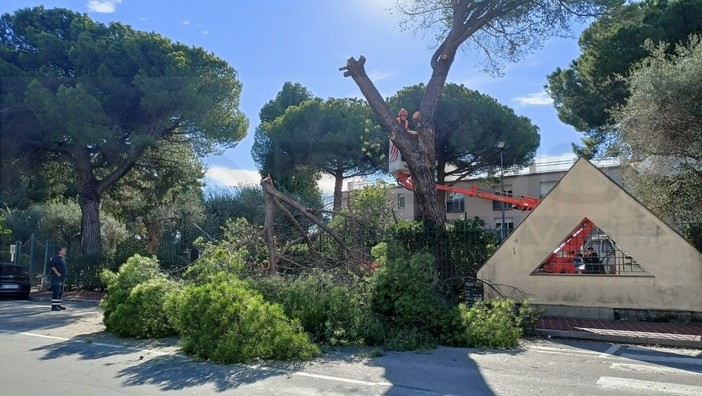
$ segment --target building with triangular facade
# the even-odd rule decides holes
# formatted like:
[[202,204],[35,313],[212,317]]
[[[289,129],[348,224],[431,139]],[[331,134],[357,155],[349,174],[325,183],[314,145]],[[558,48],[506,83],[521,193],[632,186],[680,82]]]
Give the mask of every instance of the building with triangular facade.
[[529,300],[532,304],[545,308],[548,315],[601,318],[614,318],[623,313],[627,315],[650,311],[699,316],[702,311],[702,255],[677,232],[656,216],[586,159],[579,159],[500,247],[478,272],[478,278],[490,285],[484,288],[486,300],[504,297],[519,300]]

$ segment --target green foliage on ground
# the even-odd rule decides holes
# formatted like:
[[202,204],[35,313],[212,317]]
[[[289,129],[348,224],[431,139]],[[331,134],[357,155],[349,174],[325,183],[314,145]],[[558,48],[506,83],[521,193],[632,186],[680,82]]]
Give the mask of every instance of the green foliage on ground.
[[187,285],[181,294],[173,295],[169,303],[175,313],[175,323],[181,337],[181,346],[185,352],[196,357],[219,363],[241,363],[256,359],[291,360],[306,360],[318,355],[320,350],[303,331],[298,321],[289,319],[280,305],[264,301],[262,295],[234,274],[221,272],[204,283]]
[[342,345],[378,345],[383,340],[383,329],[369,308],[367,297],[368,283],[354,275],[345,272],[316,270],[290,279],[278,277],[258,277],[255,284],[268,300],[281,304],[289,317],[299,320],[305,330],[315,342],[333,346]]
[[[428,253],[420,253],[410,256],[401,255],[401,248],[396,246],[390,247],[384,243],[374,248],[373,253],[380,266],[372,279],[371,300],[371,308],[380,318],[387,330],[385,341],[386,348],[394,350],[412,350],[433,347],[437,344],[443,318],[446,314],[449,306],[438,290],[433,256]],[[388,252],[393,252],[393,256],[388,257]]]
[[240,274],[245,265],[243,257],[245,254],[239,251],[231,249],[226,249],[226,244],[224,243],[216,247],[211,246],[212,250],[207,251],[206,255],[191,265],[183,275],[183,279],[190,283],[199,284],[210,282],[212,278],[216,276],[221,272],[225,272],[235,274]]
[[100,306],[104,311],[103,321],[107,330],[124,337],[145,338],[156,338],[171,335],[175,332],[164,304],[170,294],[178,292],[178,284],[168,279],[160,271],[157,259],[135,255],[124,264],[117,273],[105,269],[101,275],[102,281],[107,285],[108,293],[100,302]]
[[[248,263],[255,257],[236,241],[242,239],[231,221],[221,242],[203,245],[204,254],[182,274],[183,284],[174,284],[160,271],[158,261],[136,255],[128,260],[117,273],[103,270],[102,279],[108,286],[108,295],[100,304],[105,310],[105,323],[109,330],[123,336],[146,338],[178,333],[184,351],[192,356],[220,363],[246,362],[253,359],[304,360],[319,355],[319,344],[334,346],[361,346],[380,345],[389,350],[425,350],[443,344],[456,346],[513,347],[522,333],[521,326],[532,316],[513,312],[512,302],[478,305],[469,309],[458,303],[458,295],[451,295],[437,275],[434,255],[420,248],[428,243],[421,238],[425,230],[416,224],[403,224],[386,242],[376,245],[371,251],[378,269],[362,278],[348,271],[315,269],[286,277],[263,275]],[[476,238],[476,243],[484,243],[472,260],[493,248],[490,238]],[[482,236],[482,230],[472,222],[461,222],[459,229],[469,228]]]
[[384,345],[387,350],[414,350],[431,348],[440,343],[453,346],[470,347],[510,348],[517,346],[518,339],[523,333],[523,327],[533,324],[540,314],[525,301],[517,311],[513,302],[509,300],[498,300],[489,304],[479,303],[470,308],[458,300],[456,296],[447,296],[437,280],[433,256],[427,253],[407,254],[404,248],[395,244],[382,243],[373,248],[373,255],[381,266],[372,279],[371,308],[380,318],[387,330]]
[[504,348],[513,348],[518,346],[519,339],[523,334],[524,327],[533,324],[539,316],[538,312],[526,302],[517,309],[513,300],[500,299],[489,303],[479,302],[470,307],[462,303],[453,308],[447,326],[448,330],[443,336],[442,341],[449,345],[465,347]]

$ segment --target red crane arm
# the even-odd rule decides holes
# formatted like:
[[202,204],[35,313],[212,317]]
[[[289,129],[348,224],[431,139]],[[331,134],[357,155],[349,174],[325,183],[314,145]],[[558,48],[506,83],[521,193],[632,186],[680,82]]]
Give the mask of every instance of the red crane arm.
[[[437,184],[436,188],[440,190],[459,193],[472,197],[477,197],[505,203],[509,204],[520,210],[532,210],[540,201],[539,199],[525,196],[517,197],[501,195],[491,192],[479,190],[474,184],[470,189],[465,189]],[[411,191],[414,189],[410,174],[401,172],[397,172],[396,175],[398,182]]]

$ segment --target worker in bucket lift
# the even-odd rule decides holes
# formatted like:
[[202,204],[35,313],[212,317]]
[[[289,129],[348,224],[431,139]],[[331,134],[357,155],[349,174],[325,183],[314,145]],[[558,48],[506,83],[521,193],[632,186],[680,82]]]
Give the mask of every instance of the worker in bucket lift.
[[409,129],[409,120],[407,119],[408,113],[406,109],[402,108],[399,112],[397,120],[398,124],[406,131],[410,134],[412,135],[416,135],[417,133],[416,131]]

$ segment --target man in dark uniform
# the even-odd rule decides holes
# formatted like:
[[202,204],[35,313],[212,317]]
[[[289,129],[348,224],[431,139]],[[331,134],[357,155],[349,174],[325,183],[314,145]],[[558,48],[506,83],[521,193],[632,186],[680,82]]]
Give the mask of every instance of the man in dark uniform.
[[66,252],[67,252],[65,247],[61,247],[57,249],[57,255],[52,259],[50,264],[51,278],[52,302],[51,311],[59,311],[67,309],[61,306],[61,299],[64,283],[67,273],[67,265],[65,260]]

